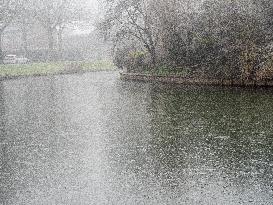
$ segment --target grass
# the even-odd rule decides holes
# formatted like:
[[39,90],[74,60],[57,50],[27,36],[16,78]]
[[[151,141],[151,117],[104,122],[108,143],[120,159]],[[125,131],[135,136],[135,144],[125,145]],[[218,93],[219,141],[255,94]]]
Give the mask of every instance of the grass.
[[154,69],[147,69],[143,71],[142,72],[142,73],[151,75],[166,76],[174,75],[184,77],[182,76],[187,76],[189,73],[188,69],[184,69],[180,68],[179,69],[171,68],[164,66],[160,66]]
[[38,75],[50,75],[68,73],[86,72],[99,71],[106,71],[115,70],[115,67],[111,61],[103,60],[99,61],[89,62],[54,62],[42,63],[20,64],[16,64],[0,65],[0,78],[9,77],[31,76]]

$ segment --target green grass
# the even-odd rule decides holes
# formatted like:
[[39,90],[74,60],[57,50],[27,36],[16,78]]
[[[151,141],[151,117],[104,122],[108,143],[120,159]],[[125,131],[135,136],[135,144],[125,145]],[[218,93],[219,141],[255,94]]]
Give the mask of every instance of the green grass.
[[49,75],[67,73],[85,72],[100,71],[108,71],[115,70],[115,67],[111,61],[103,60],[99,61],[89,62],[58,62],[40,63],[36,63],[17,65],[19,64],[13,65],[14,64],[4,65],[0,65],[0,78],[3,77],[18,77],[22,76],[45,75]]
[[184,69],[180,68],[179,69],[171,68],[164,66],[160,66],[154,69],[148,69],[143,71],[142,73],[151,75],[168,76],[172,75],[181,76],[181,77],[183,76],[187,76],[189,72],[188,69]]

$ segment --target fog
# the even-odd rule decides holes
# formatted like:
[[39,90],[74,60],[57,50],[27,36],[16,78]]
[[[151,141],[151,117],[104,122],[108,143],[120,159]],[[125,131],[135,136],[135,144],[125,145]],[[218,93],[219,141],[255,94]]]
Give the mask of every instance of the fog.
[[[6,55],[13,54],[26,57],[33,62],[65,60],[72,61],[79,60],[86,60],[95,58],[102,53],[108,53],[105,49],[108,45],[103,43],[98,34],[96,25],[100,18],[99,3],[94,0],[61,0],[47,1],[41,0],[37,1],[25,0],[16,0],[8,1],[4,0],[1,4],[0,23],[0,61],[2,62]],[[95,46],[98,53],[91,52]],[[106,55],[98,58],[110,58]]]
[[0,0],[0,205],[104,205],[167,204],[204,205],[273,204],[273,95],[273,0],[41,0]]

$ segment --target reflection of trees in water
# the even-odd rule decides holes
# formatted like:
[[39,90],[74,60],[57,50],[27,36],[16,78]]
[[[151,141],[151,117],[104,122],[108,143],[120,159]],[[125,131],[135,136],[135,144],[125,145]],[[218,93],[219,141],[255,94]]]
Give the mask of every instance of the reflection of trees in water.
[[206,139],[207,143],[210,148],[210,153],[215,153],[210,157],[217,159],[216,167],[221,168],[224,173],[231,175],[237,180],[261,180],[266,182],[268,177],[272,177],[272,175],[265,176],[264,170],[272,169],[266,164],[273,159],[272,148],[272,140],[270,136],[273,130],[272,117],[268,114],[273,112],[273,108],[266,102],[272,100],[272,97],[262,91],[257,92],[246,90],[227,90],[223,92],[209,95],[210,99],[206,99],[202,109],[208,111],[203,115],[208,123],[206,127],[209,134]]
[[151,132],[152,138],[150,142],[150,147],[148,153],[153,159],[153,165],[157,171],[155,174],[163,184],[163,186],[170,186],[175,187],[182,183],[186,184],[188,178],[189,170],[195,169],[200,162],[200,146],[199,141],[195,139],[200,135],[199,131],[195,133],[195,135],[191,135],[192,129],[202,129],[203,121],[192,108],[192,104],[187,104],[188,99],[193,100],[194,95],[187,96],[185,92],[182,96],[179,92],[169,87],[167,88],[159,86],[155,86],[151,91],[151,103],[148,108],[151,119]]
[[[56,76],[51,76],[47,77],[44,77],[40,79],[35,79],[27,84],[27,90],[24,94],[24,111],[25,115],[24,117],[27,123],[25,126],[25,133],[29,136],[24,138],[24,142],[26,143],[26,149],[27,151],[26,160],[30,160],[28,156],[29,154],[35,163],[35,168],[41,167],[43,170],[33,170],[33,180],[36,180],[37,185],[41,184],[56,183],[48,179],[46,183],[38,180],[45,180],[42,178],[55,178],[60,174],[55,172],[63,161],[61,154],[64,148],[61,134],[63,130],[62,123],[63,118],[62,107],[62,101],[63,97],[62,86],[59,82]],[[37,152],[32,152],[34,148]]]
[[9,148],[7,136],[6,125],[7,121],[6,116],[5,93],[5,86],[3,81],[0,81],[0,204],[7,204],[9,199],[8,195],[12,194],[7,189],[9,186],[9,180],[12,176],[13,175],[12,170],[9,164],[10,157],[9,154]]
[[[41,128],[44,131],[54,131],[55,126],[56,122],[57,112],[56,113],[57,105],[57,94],[62,94],[57,92],[55,76],[51,76],[46,78],[40,79],[41,80],[36,79],[27,83],[27,88],[23,98],[24,100],[25,117],[29,123],[38,123],[27,127],[31,129],[30,132],[34,132],[37,131],[37,128]],[[37,125],[43,125],[40,127]]]
[[6,121],[5,117],[6,113],[5,108],[6,110],[5,103],[5,92],[4,85],[3,81],[0,81],[0,138],[2,143],[2,139],[3,141],[6,135],[5,126]]
[[[104,111],[106,115],[105,133],[107,144],[108,161],[112,172],[115,176],[113,183],[123,194],[127,192],[141,194],[141,190],[148,193],[163,191],[167,195],[171,192],[173,198],[180,198],[187,197],[201,190],[207,194],[210,193],[214,196],[232,198],[238,198],[235,193],[239,193],[242,198],[247,199],[242,190],[256,191],[249,186],[254,180],[263,190],[263,182],[269,184],[265,180],[272,177],[268,163],[272,162],[272,140],[269,135],[272,130],[271,116],[272,110],[270,104],[272,97],[265,91],[258,92],[233,88],[184,87],[161,85],[154,85],[130,82],[121,82],[113,93],[113,100],[107,103]],[[265,176],[260,174],[263,168],[266,172]]]
[[[24,79],[21,83],[23,84],[23,89],[18,88],[17,92],[20,93],[20,98],[15,99],[18,101],[15,104],[19,107],[18,111],[14,110],[12,112],[19,112],[16,116],[15,124],[13,125],[17,128],[16,137],[16,143],[20,145],[22,154],[19,160],[34,163],[41,163],[42,157],[45,163],[50,156],[53,160],[55,157],[56,137],[57,129],[56,122],[57,124],[56,118],[58,118],[56,111],[57,98],[56,93],[57,94],[54,76],[49,77]],[[35,168],[33,171],[33,177],[37,174]],[[26,170],[31,167],[25,167]],[[31,179],[35,181],[37,179]]]
[[256,93],[252,91],[227,89],[207,88],[203,89],[199,88],[183,88],[179,89],[162,86],[162,88],[156,87],[151,91],[152,101],[149,110],[152,120],[152,136],[153,136],[151,153],[157,161],[158,172],[166,170],[178,172],[184,169],[198,169],[207,168],[220,170],[229,174],[233,173],[235,178],[240,177],[243,172],[248,172],[249,176],[255,172],[261,172],[255,177],[260,177],[266,181],[266,176],[261,174],[262,170],[266,170],[267,176],[272,178],[271,169],[268,163],[273,160],[272,146],[272,139],[270,139],[270,133],[272,133],[272,118],[268,113],[272,113],[273,109],[268,102],[273,98],[262,92]]
[[[56,78],[53,76],[48,78],[29,78],[12,81],[8,81],[6,86],[7,92],[5,98],[8,108],[8,114],[7,118],[3,119],[2,111],[4,106],[4,97],[0,89],[0,97],[1,125],[5,122],[7,135],[6,136],[8,142],[4,148],[8,153],[5,158],[7,166],[0,166],[6,170],[1,173],[6,173],[3,184],[8,187],[3,195],[8,200],[18,200],[14,197],[25,197],[32,192],[16,195],[16,193],[23,193],[33,186],[45,185],[49,180],[44,181],[46,177],[50,177],[55,173],[50,173],[57,170],[54,163],[58,160],[59,149],[58,138],[58,123],[60,119],[59,100],[62,96],[62,92],[57,92],[61,90],[56,83]],[[1,132],[1,137],[3,136]]]
[[105,122],[105,134],[107,141],[107,152],[108,160],[111,166],[111,170],[118,175],[115,178],[119,181],[124,181],[124,185],[131,180],[127,179],[136,175],[139,180],[137,182],[133,179],[134,183],[143,183],[141,186],[145,183],[148,183],[148,180],[144,180],[151,176],[153,167],[150,166],[149,161],[150,156],[146,155],[149,145],[150,136],[149,135],[149,125],[150,119],[146,112],[146,110],[150,100],[149,94],[150,90],[149,85],[140,83],[130,82],[118,82],[116,85],[116,89],[111,93],[112,97],[107,103],[105,108],[103,109],[103,113],[106,117],[104,118]]

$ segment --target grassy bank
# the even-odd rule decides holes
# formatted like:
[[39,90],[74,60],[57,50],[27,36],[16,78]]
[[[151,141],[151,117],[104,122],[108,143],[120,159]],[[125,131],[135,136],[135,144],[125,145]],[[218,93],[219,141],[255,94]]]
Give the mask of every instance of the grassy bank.
[[4,65],[0,65],[0,78],[7,78],[29,76],[45,75],[64,74],[81,72],[104,71],[108,71],[115,70],[115,67],[111,61],[95,61],[93,62],[59,62],[37,63],[26,64],[18,65],[20,64],[12,65],[14,64]]
[[226,86],[247,87],[273,87],[273,80],[259,81],[247,81],[239,79],[228,79],[224,80],[226,79],[208,78],[198,77],[194,78],[190,78],[177,75],[157,75],[153,74],[135,73],[121,73],[121,79],[126,80],[132,81],[153,82],[170,83],[174,84],[195,85],[219,86]]
[[189,75],[189,70],[185,68],[175,68],[177,69],[170,67],[161,66],[153,69],[144,69],[139,73],[147,74],[147,75],[164,76],[176,75],[177,76],[185,76]]

